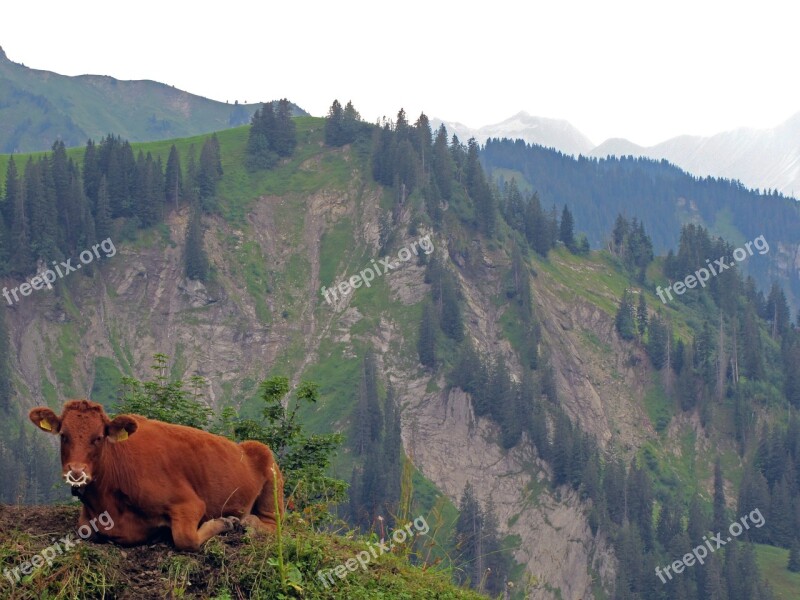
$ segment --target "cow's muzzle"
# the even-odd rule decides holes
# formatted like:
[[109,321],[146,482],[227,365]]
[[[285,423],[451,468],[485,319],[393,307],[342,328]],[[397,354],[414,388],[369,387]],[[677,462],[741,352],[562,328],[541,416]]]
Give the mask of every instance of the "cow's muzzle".
[[73,471],[69,471],[63,475],[65,482],[73,487],[81,487],[87,485],[91,480],[91,476],[84,471],[81,472],[76,476]]

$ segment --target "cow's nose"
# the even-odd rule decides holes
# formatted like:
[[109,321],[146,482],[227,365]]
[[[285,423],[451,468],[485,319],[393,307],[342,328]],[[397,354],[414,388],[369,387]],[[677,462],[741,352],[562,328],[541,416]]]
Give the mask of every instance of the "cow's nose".
[[64,475],[66,483],[75,487],[79,487],[85,485],[91,480],[91,476],[86,471],[87,465],[79,463],[67,464],[68,470]]

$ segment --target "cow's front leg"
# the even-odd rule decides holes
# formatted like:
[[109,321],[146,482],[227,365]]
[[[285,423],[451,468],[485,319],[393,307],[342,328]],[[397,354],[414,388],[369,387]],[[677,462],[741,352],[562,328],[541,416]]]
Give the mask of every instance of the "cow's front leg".
[[96,525],[97,519],[94,519],[95,523],[95,527],[93,529],[88,510],[87,510],[86,506],[82,506],[79,517],[77,530],[78,534],[82,539],[94,542],[100,541],[100,537],[97,533]]
[[209,520],[198,527],[205,511],[205,504],[201,501],[198,503],[187,503],[174,506],[170,512],[173,541],[177,549],[189,551],[198,551],[201,545],[215,535],[233,529],[238,521],[235,517],[229,517]]

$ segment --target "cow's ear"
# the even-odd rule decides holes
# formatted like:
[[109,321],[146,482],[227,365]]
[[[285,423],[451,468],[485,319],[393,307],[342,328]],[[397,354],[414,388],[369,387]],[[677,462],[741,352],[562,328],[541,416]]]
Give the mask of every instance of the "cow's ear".
[[45,407],[39,407],[32,409],[29,413],[29,418],[36,426],[42,430],[56,435],[59,431],[61,422],[59,417],[49,408]]
[[137,430],[138,426],[137,422],[130,415],[119,415],[106,425],[106,434],[110,442],[120,442],[125,440]]

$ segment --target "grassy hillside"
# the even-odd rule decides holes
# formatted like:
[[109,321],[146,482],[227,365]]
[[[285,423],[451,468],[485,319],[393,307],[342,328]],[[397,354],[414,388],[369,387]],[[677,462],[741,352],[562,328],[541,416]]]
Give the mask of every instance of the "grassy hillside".
[[[70,77],[46,71],[31,69],[9,60],[0,47],[0,152],[26,152],[49,149],[53,142],[60,137],[68,147],[84,144],[90,138],[97,140],[111,132],[131,141],[140,141],[189,136],[247,123],[258,105],[221,102],[208,99],[153,81],[121,81],[108,76],[86,75]],[[296,115],[306,113],[295,107]]]
[[[3,532],[0,550],[3,568],[22,567],[27,560],[41,561],[39,568],[17,581],[15,575],[0,578],[0,597],[21,600],[72,598],[90,599],[203,598],[216,600],[298,598],[326,600],[342,599],[353,600],[427,598],[445,600],[478,600],[484,596],[452,586],[446,571],[410,564],[407,558],[413,549],[400,546],[368,562],[364,570],[356,563],[356,572],[348,571],[341,579],[334,575],[334,584],[324,585],[317,572],[345,565],[377,540],[345,534],[337,535],[312,532],[297,515],[287,521],[283,549],[288,585],[283,590],[278,561],[277,537],[254,538],[244,531],[236,530],[212,539],[198,553],[180,552],[163,543],[131,548],[82,542],[74,532],[78,514],[77,507],[0,507],[0,528]],[[71,532],[75,546],[62,552],[55,549],[48,553],[54,538],[60,539]],[[420,534],[415,551],[424,557],[433,543]],[[51,565],[44,561],[52,553]]]

